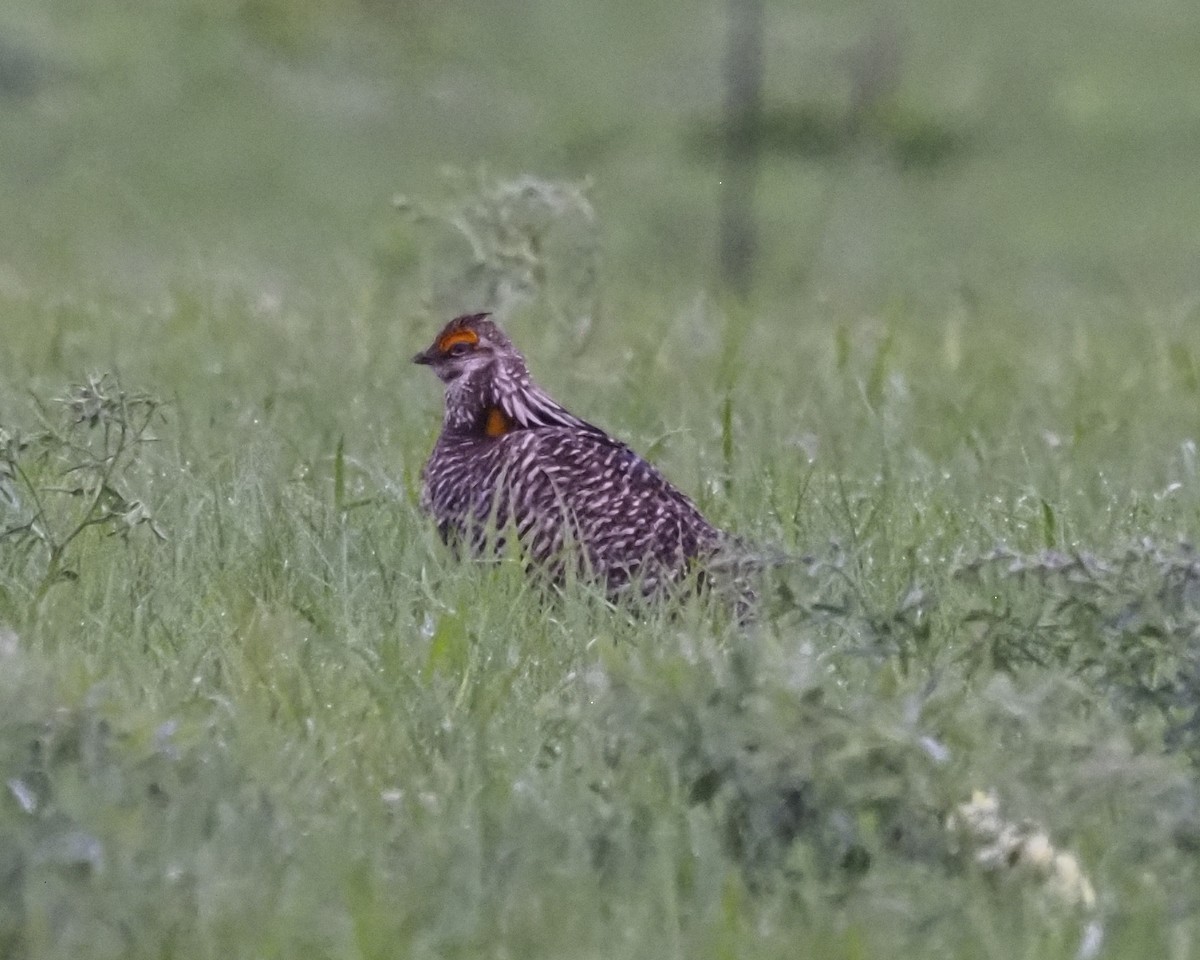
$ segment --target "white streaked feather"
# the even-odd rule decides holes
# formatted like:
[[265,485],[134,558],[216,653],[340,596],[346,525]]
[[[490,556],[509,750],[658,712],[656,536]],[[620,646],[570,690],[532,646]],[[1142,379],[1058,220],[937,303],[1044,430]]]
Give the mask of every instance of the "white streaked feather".
[[505,415],[522,428],[529,429],[554,426],[570,427],[600,434],[604,434],[599,428],[573,415],[558,404],[525,375],[514,384],[505,384],[499,391],[499,404]]

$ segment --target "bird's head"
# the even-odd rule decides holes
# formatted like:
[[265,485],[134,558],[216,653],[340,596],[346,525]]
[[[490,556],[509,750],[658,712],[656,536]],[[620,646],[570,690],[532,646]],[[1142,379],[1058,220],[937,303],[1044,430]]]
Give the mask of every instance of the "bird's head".
[[515,352],[511,342],[485,312],[457,317],[446,325],[429,347],[412,358],[415,364],[429,365],[442,382],[449,384],[464,378],[469,381],[486,372],[495,364],[498,358],[510,358]]

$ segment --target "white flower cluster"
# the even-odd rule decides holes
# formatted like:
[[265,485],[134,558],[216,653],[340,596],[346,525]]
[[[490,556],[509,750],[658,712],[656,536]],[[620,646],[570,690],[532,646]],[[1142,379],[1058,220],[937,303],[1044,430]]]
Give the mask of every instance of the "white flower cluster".
[[1090,910],[1095,906],[1096,898],[1094,888],[1074,855],[1055,848],[1045,831],[1035,824],[1010,822],[1001,816],[996,795],[977,789],[969,801],[959,805],[947,820],[946,828],[968,839],[976,849],[975,860],[987,870],[996,871],[1006,870],[1023,871],[1039,879],[1051,893],[1065,903]]

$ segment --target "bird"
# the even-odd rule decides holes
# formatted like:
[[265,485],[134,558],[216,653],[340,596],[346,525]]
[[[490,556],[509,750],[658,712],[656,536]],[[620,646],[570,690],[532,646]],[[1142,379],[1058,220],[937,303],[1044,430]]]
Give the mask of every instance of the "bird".
[[494,556],[506,550],[513,531],[526,562],[559,583],[570,573],[599,584],[608,600],[661,598],[688,581],[703,589],[708,571],[738,541],[709,522],[692,500],[673,485],[655,466],[604,430],[566,410],[532,379],[525,358],[488,312],[460,315],[446,324],[429,347],[413,356],[413,363],[429,366],[444,386],[444,411],[440,433],[421,475],[421,507],[435,521],[441,538],[455,549],[476,556]]

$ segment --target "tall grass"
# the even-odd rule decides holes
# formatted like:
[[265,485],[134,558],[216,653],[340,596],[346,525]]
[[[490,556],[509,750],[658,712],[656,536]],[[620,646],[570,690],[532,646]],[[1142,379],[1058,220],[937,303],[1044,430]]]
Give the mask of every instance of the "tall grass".
[[[945,334],[854,324],[802,335],[807,375],[792,396],[761,375],[786,363],[762,333],[748,334],[735,360],[680,333],[696,382],[730,376],[729,394],[699,393],[669,373],[670,341],[617,376],[623,391],[653,375],[657,389],[613,405],[629,434],[725,524],[797,557],[767,584],[761,622],[738,628],[698,600],[677,611],[635,615],[609,610],[581,583],[550,599],[527,583],[519,563],[461,564],[443,550],[414,504],[415,474],[437,423],[436,387],[397,371],[389,392],[372,384],[379,360],[362,354],[337,376],[315,364],[307,386],[282,386],[316,348],[305,336],[270,345],[270,387],[247,356],[227,381],[244,399],[212,404],[202,361],[182,380],[130,482],[164,537],[86,527],[72,543],[72,576],[45,588],[47,564],[7,543],[3,553],[4,937],[13,956],[525,954],[864,954],[1073,956],[1084,939],[1112,953],[1182,949],[1193,929],[1192,850],[1200,831],[1195,758],[1196,559],[1179,537],[1195,526],[1194,454],[1171,407],[1187,378],[1147,385],[1156,362],[1171,371],[1177,334],[1139,318],[1081,360],[1058,346],[1062,332],[1046,329],[999,350],[965,350],[949,365]],[[946,823],[975,790],[992,791],[1006,820],[1076,858],[1098,898],[1084,910],[1018,853],[998,867]],[[256,320],[238,302],[211,307],[210,323],[233,328]],[[9,430],[36,423],[38,405],[9,395]],[[1096,373],[1134,358],[1139,374],[1117,382]],[[606,405],[581,374],[579,409]],[[145,375],[168,358],[132,356]],[[935,356],[939,377],[916,375]]]

